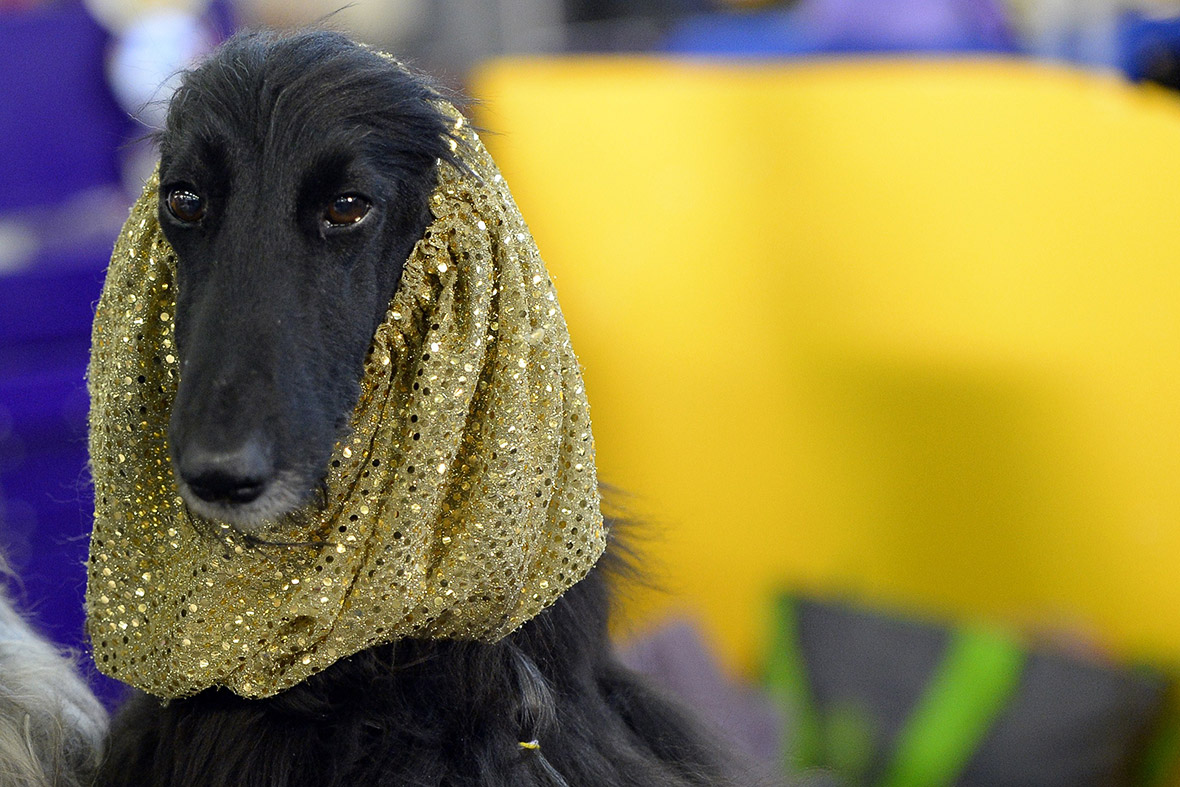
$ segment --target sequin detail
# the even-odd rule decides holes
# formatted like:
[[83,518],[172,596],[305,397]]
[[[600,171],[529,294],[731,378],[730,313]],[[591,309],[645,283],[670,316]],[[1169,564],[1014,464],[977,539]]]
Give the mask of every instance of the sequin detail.
[[87,628],[101,671],[159,697],[178,698],[218,685],[252,698],[274,695],[356,651],[404,637],[497,641],[537,614],[586,574],[605,548],[589,416],[581,375],[549,275],[507,187],[476,135],[455,111],[456,134],[465,140],[466,174],[440,162],[438,185],[429,202],[435,218],[409,257],[399,287],[367,357],[350,436],[334,447],[324,503],[298,511],[260,534],[267,540],[294,546],[256,546],[226,527],[191,514],[178,494],[165,438],[179,375],[173,329],[177,261],[156,219],[157,179],[149,180],[116,245],[95,319],[89,376],[91,461],[97,509],[88,565]]

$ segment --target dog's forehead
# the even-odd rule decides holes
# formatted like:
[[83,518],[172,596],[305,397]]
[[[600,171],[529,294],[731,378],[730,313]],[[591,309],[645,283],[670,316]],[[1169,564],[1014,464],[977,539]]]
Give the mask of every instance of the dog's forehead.
[[372,135],[372,129],[362,123],[304,116],[299,123],[275,123],[270,134],[256,134],[254,119],[248,115],[239,119],[223,116],[201,122],[179,125],[168,134],[162,152],[166,169],[181,168],[230,173],[251,166],[273,166],[275,155],[280,157],[293,175],[311,168],[333,167],[339,169],[368,158],[368,141]]
[[[208,84],[199,89],[183,86],[174,99],[176,111],[171,114],[164,136],[165,142],[171,142],[174,150],[186,145],[205,148],[217,145],[239,148],[285,144],[294,155],[302,151],[299,147],[292,147],[292,136],[317,138],[337,146],[355,146],[371,133],[377,117],[374,108],[366,105],[369,91],[364,90],[362,85],[343,82],[328,102],[315,87],[300,83],[277,87],[261,79],[252,84],[228,83],[220,86],[227,89],[220,93],[211,91]],[[193,153],[207,153],[199,148]]]
[[280,51],[250,58],[234,57],[232,52],[216,56],[188,75],[174,97],[160,145],[165,159],[227,155],[238,160],[253,157],[265,160],[269,151],[278,150],[293,164],[363,156],[375,139],[387,147],[392,143],[411,151],[421,148],[434,160],[445,125],[432,105],[435,94],[425,82],[393,61],[357,47],[348,56],[313,60],[302,69],[294,69]]

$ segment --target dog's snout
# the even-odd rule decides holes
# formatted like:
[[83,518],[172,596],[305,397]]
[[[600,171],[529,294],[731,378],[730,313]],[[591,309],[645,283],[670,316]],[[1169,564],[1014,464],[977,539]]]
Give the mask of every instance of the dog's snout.
[[186,447],[178,463],[178,468],[181,478],[195,496],[207,502],[237,505],[249,503],[259,498],[276,475],[272,453],[262,441],[252,437],[239,445],[228,448],[213,448],[198,443]]

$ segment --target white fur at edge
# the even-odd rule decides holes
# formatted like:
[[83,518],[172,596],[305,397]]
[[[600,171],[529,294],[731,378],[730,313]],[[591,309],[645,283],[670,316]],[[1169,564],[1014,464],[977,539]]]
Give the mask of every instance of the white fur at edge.
[[24,787],[78,787],[89,784],[101,760],[108,722],[107,714],[77,672],[74,663],[38,634],[15,611],[5,593],[0,587],[0,785],[20,785]]

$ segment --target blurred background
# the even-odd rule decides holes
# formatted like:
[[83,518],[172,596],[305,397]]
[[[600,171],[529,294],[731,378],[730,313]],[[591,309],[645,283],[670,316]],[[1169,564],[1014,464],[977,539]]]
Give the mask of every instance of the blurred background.
[[[0,543],[15,571],[18,600],[57,642],[85,651],[81,620],[91,496],[85,465],[85,371],[92,314],[113,240],[156,157],[148,138],[181,71],[239,28],[325,24],[394,53],[461,93],[509,182],[558,285],[593,403],[601,475],[617,507],[642,523],[639,548],[653,586],[625,590],[618,633],[626,659],[703,710],[744,755],[786,775],[821,769],[845,784],[1179,784],[1180,727],[1173,687],[1180,663],[1180,90],[1180,2],[1093,0],[492,0],[244,0],[0,0]],[[115,703],[119,690],[94,674],[95,688]]]

